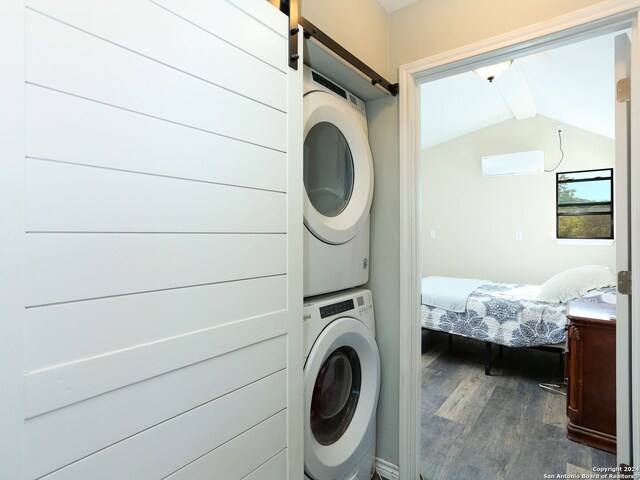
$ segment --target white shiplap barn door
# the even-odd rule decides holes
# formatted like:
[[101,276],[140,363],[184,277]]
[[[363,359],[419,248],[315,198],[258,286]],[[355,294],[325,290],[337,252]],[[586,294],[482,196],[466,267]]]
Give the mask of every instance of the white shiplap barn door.
[[297,159],[301,142],[300,76],[287,65],[288,19],[264,0],[26,0],[26,6],[2,6],[8,64],[1,81],[3,105],[0,184],[2,188],[1,274],[0,421],[9,428],[0,435],[0,478],[64,480],[132,479],[297,479],[302,474],[301,427],[301,168]]

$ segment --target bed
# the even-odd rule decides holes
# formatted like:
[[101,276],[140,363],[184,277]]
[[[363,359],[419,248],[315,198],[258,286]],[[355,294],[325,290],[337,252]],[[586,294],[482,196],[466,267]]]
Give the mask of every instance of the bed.
[[[500,283],[483,280],[458,279],[447,277],[427,277],[423,280],[422,328],[471,338],[487,342],[487,359],[485,373],[490,374],[491,343],[512,347],[555,347],[562,351],[566,338],[566,320],[565,313],[568,300],[574,298],[590,301],[616,304],[615,276],[606,268],[606,275],[602,275],[600,279],[583,281],[583,285],[575,286],[575,271],[569,276],[569,289],[564,278],[559,282],[553,277],[542,286]],[[559,292],[558,283],[562,284],[563,291]]]

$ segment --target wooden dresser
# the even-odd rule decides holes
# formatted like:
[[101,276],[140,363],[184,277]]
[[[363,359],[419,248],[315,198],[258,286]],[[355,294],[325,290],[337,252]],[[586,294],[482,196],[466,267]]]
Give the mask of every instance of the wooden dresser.
[[565,373],[568,379],[567,398],[567,438],[612,453],[616,453],[616,382],[615,361],[616,321],[614,305],[573,300],[569,302],[567,311],[568,325],[568,350],[565,362]]

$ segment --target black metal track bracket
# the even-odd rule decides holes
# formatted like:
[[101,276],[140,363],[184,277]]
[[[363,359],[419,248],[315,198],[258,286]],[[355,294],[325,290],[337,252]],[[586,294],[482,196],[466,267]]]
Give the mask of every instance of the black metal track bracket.
[[329,49],[355,68],[371,79],[372,85],[379,85],[388,91],[391,95],[396,96],[399,92],[399,87],[398,83],[392,84],[359,59],[314,25],[300,14],[300,0],[266,0],[289,17],[289,38],[288,63],[291,68],[297,70],[300,56],[298,49],[298,34],[302,25],[306,39],[313,38]]
[[299,18],[299,0],[267,0],[267,1],[289,17],[289,24],[288,59],[288,64],[292,69],[297,70],[298,68],[298,61],[300,57],[298,50],[298,40],[299,26],[298,22]]
[[399,94],[399,87],[398,83],[392,84],[350,52],[343,47],[316,26],[299,14],[299,24],[303,27],[305,38],[313,38],[319,42],[365,75],[371,79],[372,85],[379,85],[395,96]]

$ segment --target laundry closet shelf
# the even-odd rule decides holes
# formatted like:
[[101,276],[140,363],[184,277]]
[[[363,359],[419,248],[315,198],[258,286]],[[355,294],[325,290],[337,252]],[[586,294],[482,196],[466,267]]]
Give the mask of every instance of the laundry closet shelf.
[[303,55],[304,63],[313,69],[320,72],[327,77],[345,88],[366,102],[382,98],[392,94],[378,83],[374,85],[368,75],[362,72],[312,37],[308,38],[304,37],[304,51]]

